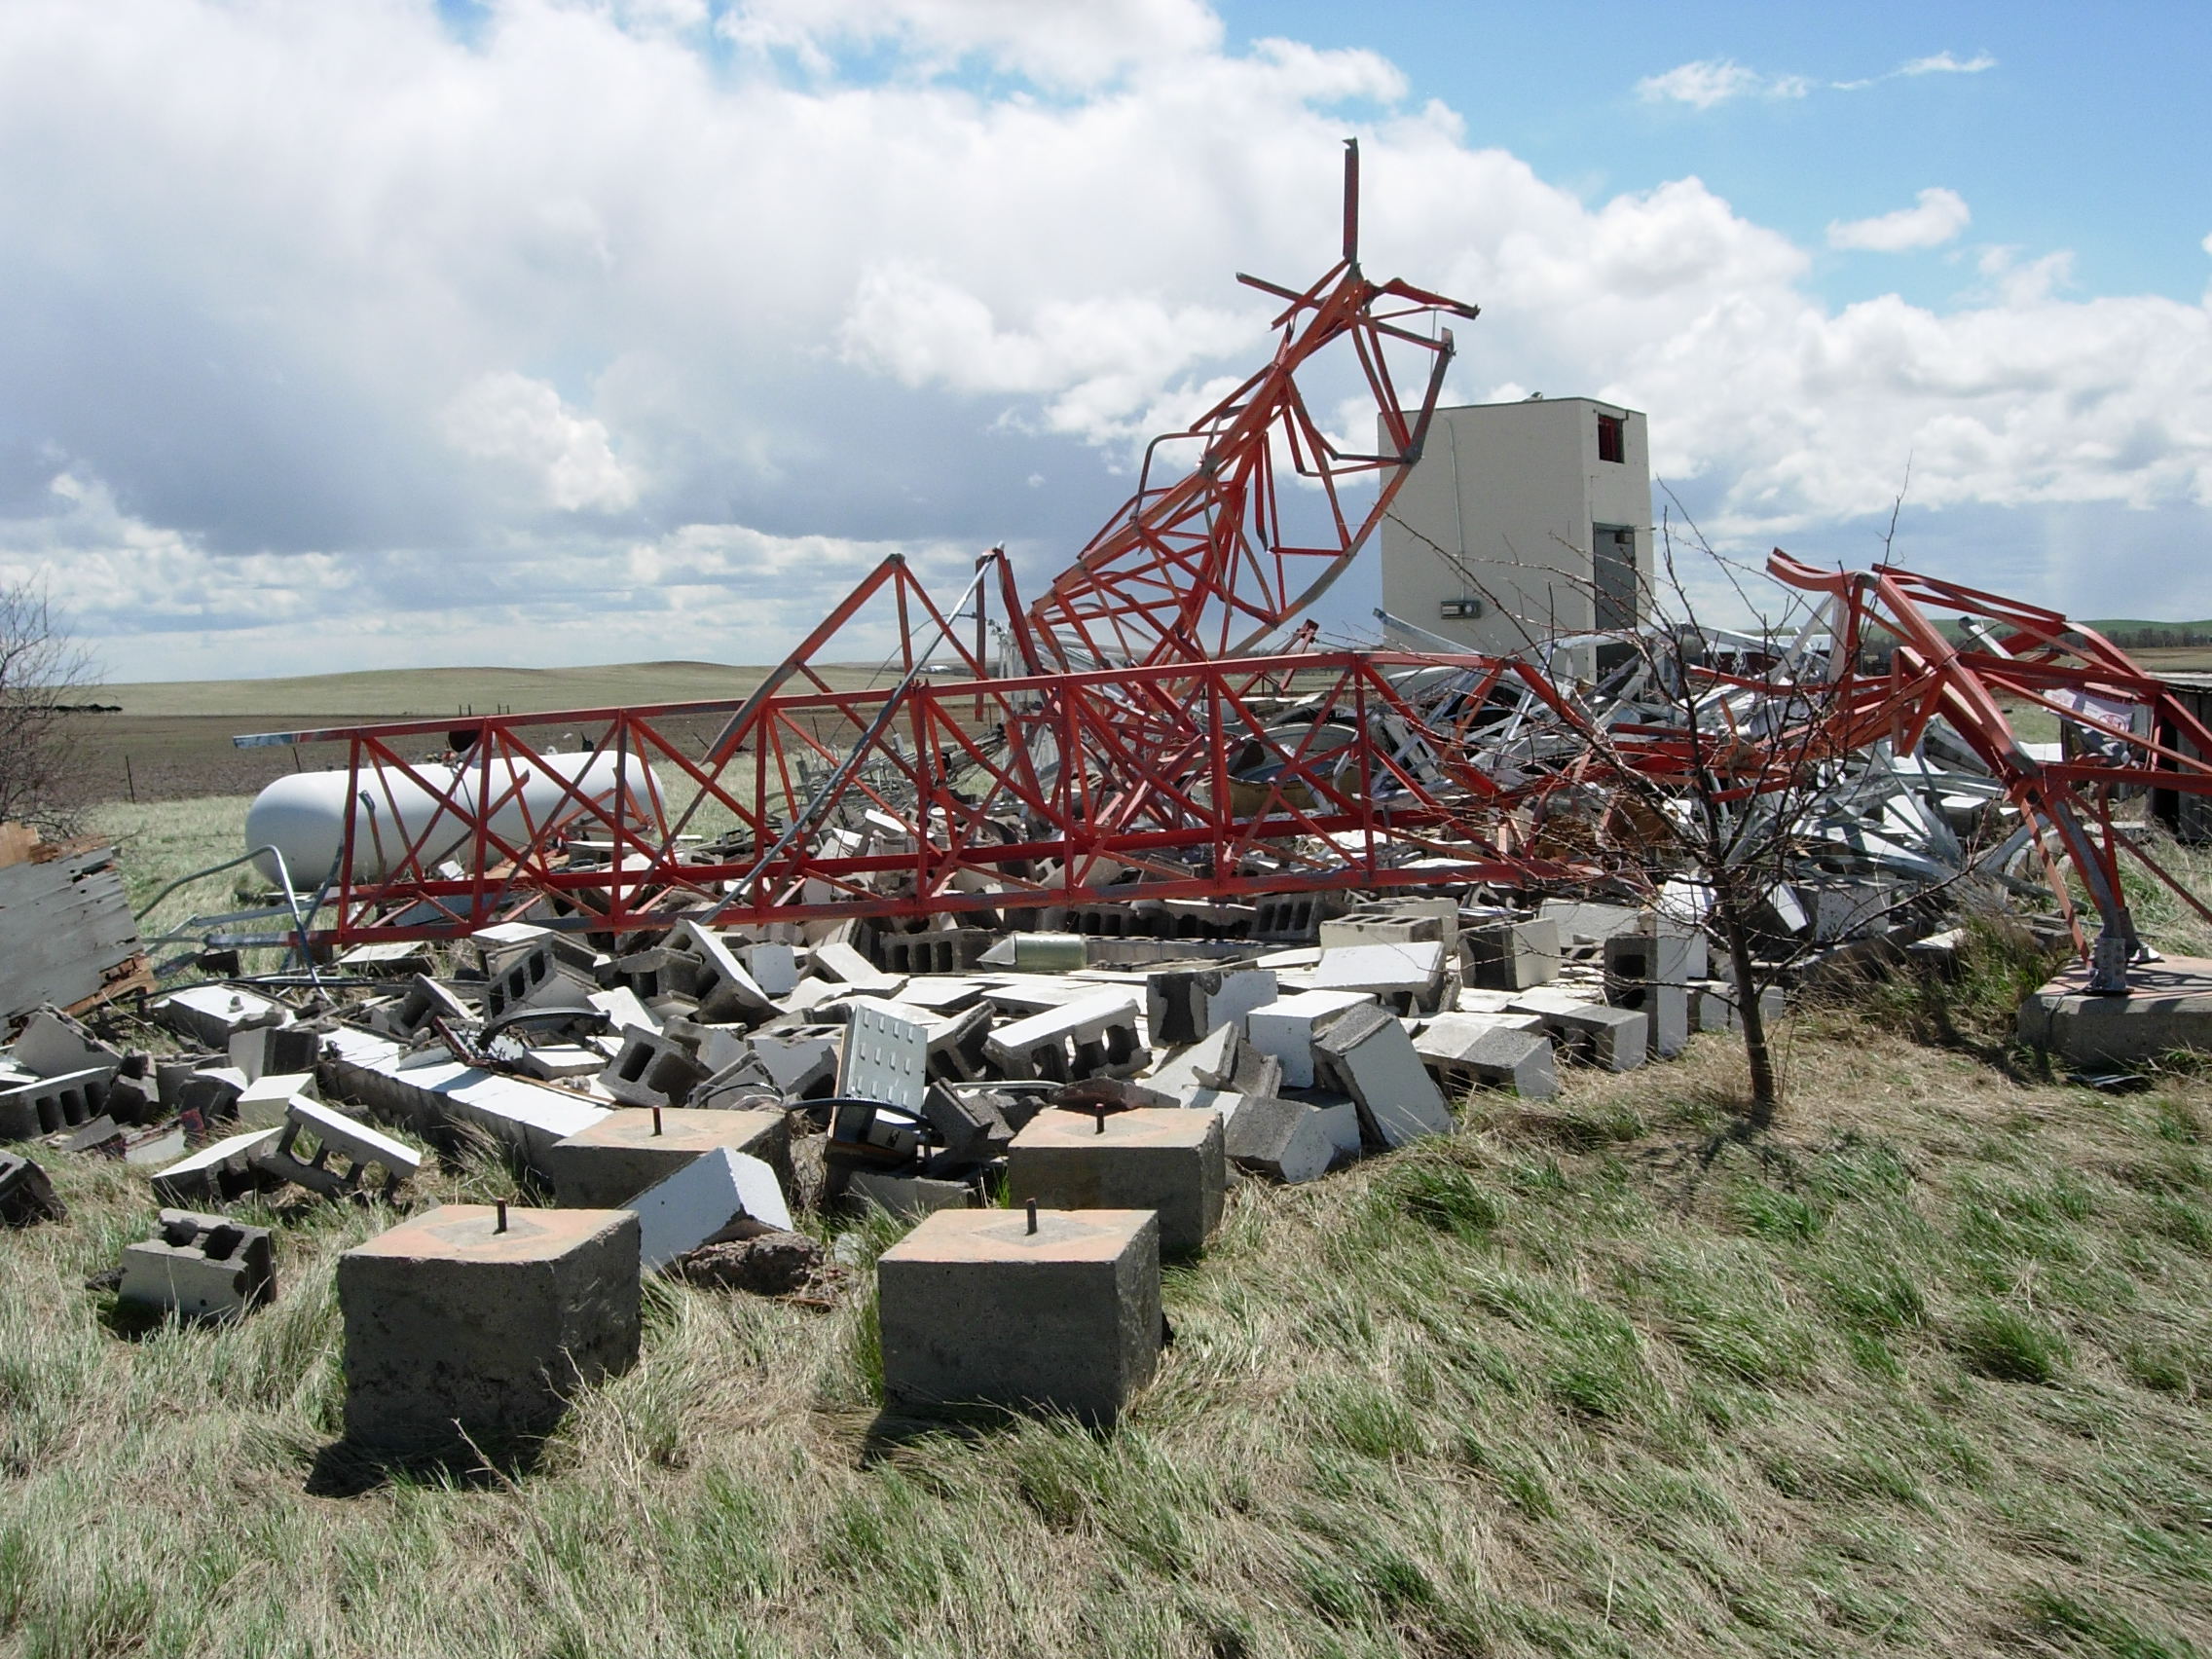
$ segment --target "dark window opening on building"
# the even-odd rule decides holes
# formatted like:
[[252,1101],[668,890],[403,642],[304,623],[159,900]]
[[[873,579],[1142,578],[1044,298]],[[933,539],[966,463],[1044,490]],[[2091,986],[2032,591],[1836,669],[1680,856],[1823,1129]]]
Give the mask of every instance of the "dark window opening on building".
[[1625,463],[1625,424],[1623,418],[1600,414],[1597,418],[1599,458],[1602,461]]

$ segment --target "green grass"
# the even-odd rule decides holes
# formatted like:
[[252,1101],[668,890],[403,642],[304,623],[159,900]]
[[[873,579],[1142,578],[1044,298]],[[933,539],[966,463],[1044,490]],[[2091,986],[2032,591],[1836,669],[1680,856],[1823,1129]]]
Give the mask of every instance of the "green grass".
[[[73,1220],[6,1238],[0,1253],[0,1651],[23,1654],[1191,1654],[2194,1653],[2212,1620],[2212,1258],[2190,1216],[2212,1214],[2211,1090],[2191,1077],[2130,1099],[2009,1081],[1963,1052],[1920,1047],[1846,1013],[1794,1022],[1792,1104],[1765,1133],[1680,1101],[1725,1099],[1739,1058],[1711,1037],[1665,1072],[1573,1076],[1550,1110],[1478,1097],[1461,1132],[1301,1189],[1239,1188],[1214,1249],[1166,1279],[1175,1338],[1159,1379],[1114,1433],[1021,1419],[925,1429],[877,1419],[868,1274],[830,1312],[656,1284],[638,1369],[586,1394],[530,1473],[393,1475],[342,1496],[333,1258],[387,1221],[379,1209],[304,1205],[285,1211],[278,1305],[236,1328],[119,1337],[85,1279],[151,1225],[140,1178],[113,1165],[53,1158]],[[422,1196],[526,1196],[502,1167],[480,1160],[428,1177]]]
[[[151,1231],[154,1202],[133,1170],[50,1155],[71,1221],[0,1237],[0,1652],[11,1655],[1503,1654],[2204,1653],[2212,1640],[2212,1077],[2177,1070],[2144,1095],[2109,1097],[2003,1069],[2002,1003],[2029,962],[2002,933],[1971,952],[1965,979],[1892,1003],[1796,1015],[1781,1032],[1791,1098],[1767,1130],[1735,1114],[1741,1054],[1706,1036],[1676,1065],[1615,1076],[1574,1070],[1554,1103],[1476,1096],[1458,1132],[1301,1189],[1239,1188],[1212,1251],[1165,1278],[1175,1338],[1158,1381],[1112,1434],[1047,1419],[924,1427],[882,1419],[868,1273],[828,1312],[656,1283],[638,1368],[587,1393],[529,1473],[397,1470],[374,1480],[340,1453],[334,1258],[388,1222],[386,1210],[307,1203],[240,1213],[281,1223],[278,1304],[235,1328],[124,1334],[88,1278]],[[243,801],[105,809],[135,897],[240,845]],[[416,1199],[533,1196],[501,1163],[472,1157],[426,1175]]]

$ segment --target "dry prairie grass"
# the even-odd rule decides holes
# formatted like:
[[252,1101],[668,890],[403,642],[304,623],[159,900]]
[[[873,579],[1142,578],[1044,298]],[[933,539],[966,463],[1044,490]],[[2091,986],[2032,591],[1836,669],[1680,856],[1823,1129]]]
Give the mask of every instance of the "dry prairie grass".
[[[21,1655],[1140,1655],[2100,1653],[2146,1658],[2204,1651],[2212,1594],[2212,1082],[2182,1072],[2121,1098],[2055,1084],[2003,1046],[2004,951],[1943,992],[1890,990],[1787,1021],[1788,1105],[1765,1125],[1740,1113],[1741,1055],[1706,1036],[1677,1063],[1615,1077],[1574,1071],[1557,1102],[1470,1099],[1458,1133],[1300,1189],[1240,1188],[1214,1249],[1166,1276],[1175,1338],[1159,1380],[1114,1433],[1015,1418],[935,1427],[879,1416],[868,1274],[829,1312],[655,1283],[640,1366],[587,1394],[529,1469],[377,1469],[340,1447],[334,1257],[389,1221],[379,1209],[301,1204],[282,1211],[279,1303],[236,1328],[132,1330],[83,1281],[150,1231],[154,1204],[133,1171],[53,1156],[71,1221],[0,1237],[0,1651]],[[502,1163],[477,1156],[426,1176],[416,1199],[534,1196]],[[197,821],[140,826],[187,864],[235,828],[214,803]]]
[[[936,1429],[877,1417],[867,1284],[830,1313],[656,1284],[640,1367],[587,1395],[528,1473],[375,1470],[339,1450],[332,1260],[387,1221],[377,1210],[306,1206],[286,1214],[280,1304],[238,1328],[118,1336],[104,1299],[80,1287],[152,1219],[143,1186],[124,1169],[55,1159],[73,1221],[9,1237],[0,1253],[0,1644],[27,1654],[1853,1653],[1867,1651],[2193,1653],[2212,1620],[2212,1090],[2187,1077],[2124,1099],[2020,1078],[1834,1012],[1795,1022],[1792,1105],[1763,1130],[1732,1113],[1736,1056],[1710,1037],[1676,1066],[1614,1078],[1580,1074],[1544,1109],[1478,1096],[1460,1133],[1303,1189],[1241,1188],[1209,1256],[1167,1276],[1176,1338],[1160,1380],[1115,1433],[1018,1419]],[[422,1197],[529,1196],[498,1163],[475,1159],[434,1176]]]

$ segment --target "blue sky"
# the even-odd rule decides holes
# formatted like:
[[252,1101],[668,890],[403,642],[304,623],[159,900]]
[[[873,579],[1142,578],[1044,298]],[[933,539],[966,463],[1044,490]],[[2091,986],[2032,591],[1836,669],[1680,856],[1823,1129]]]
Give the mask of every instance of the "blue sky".
[[[1972,205],[1974,240],[2039,250],[2072,249],[2077,278],[2090,291],[2151,291],[2193,302],[2201,296],[2209,264],[2201,240],[2212,227],[2212,173],[2204,114],[2204,75],[2212,63],[2212,12],[2193,5],[1579,5],[1571,13],[1511,5],[1448,4],[1348,7],[1297,0],[1221,6],[1232,43],[1271,34],[1380,52],[1406,71],[1414,97],[1438,97],[1464,117],[1469,143],[1508,148],[1549,177],[1594,199],[1695,173],[1749,216],[1817,247],[1829,221],[1877,215],[1930,183],[1959,191]],[[1746,92],[1708,109],[1638,95],[1638,84],[1682,63],[1733,63],[1772,84],[1803,78],[1801,96]],[[1972,275],[1941,254],[1886,276],[1919,302],[1942,305],[1972,286]],[[1813,279],[1832,301],[1861,297],[1868,285],[1862,259],[1824,254]],[[1978,73],[1898,75],[1899,66],[1946,55],[1961,65],[1991,59]]]
[[[2212,188],[2198,132],[2208,27],[2191,8],[1363,6],[1145,0],[12,0],[0,21],[0,576],[40,578],[119,681],[444,663],[774,658],[888,550],[955,586],[979,548],[1007,539],[1033,593],[1119,503],[1146,436],[1185,419],[1260,360],[1265,313],[1232,274],[1308,279],[1333,257],[1338,145],[1357,133],[1366,159],[1368,266],[1480,303],[1448,388],[1455,400],[1588,392],[1647,410],[1657,467],[1723,551],[1867,563],[1910,467],[1899,561],[2087,614],[2212,616]],[[1376,590],[1370,573],[1341,585],[1327,620],[1347,624]]]

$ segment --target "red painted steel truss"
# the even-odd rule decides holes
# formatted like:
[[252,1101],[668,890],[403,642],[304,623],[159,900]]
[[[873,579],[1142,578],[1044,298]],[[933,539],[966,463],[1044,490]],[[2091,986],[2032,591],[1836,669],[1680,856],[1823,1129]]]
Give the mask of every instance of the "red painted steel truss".
[[[1543,815],[1627,775],[1677,781],[1710,751],[1665,725],[1622,726],[1529,660],[1385,651],[1314,652],[1309,632],[1252,655],[1358,552],[1419,451],[1451,350],[1450,334],[1418,325],[1474,309],[1360,274],[1355,152],[1347,154],[1345,257],[1305,291],[1257,284],[1286,301],[1272,361],[1181,435],[1199,455],[1176,479],[1139,490],[1033,608],[1024,608],[1004,554],[986,554],[961,602],[941,608],[896,557],[873,571],[749,698],[468,720],[474,739],[456,768],[421,759],[453,722],[395,722],[240,740],[347,743],[351,807],[325,942],[452,937],[525,912],[557,926],[620,935],[705,913],[726,924],[847,917],[1024,916],[1051,905],[1249,898],[1273,892],[1546,881],[1604,875],[1603,856],[1538,857]],[[1715,689],[1780,714],[1727,734],[1736,758],[1842,755],[1887,738],[1903,754],[1938,717],[1969,743],[2033,825],[2062,904],[2070,864],[2105,920],[2099,965],[2121,964],[2134,940],[2116,863],[2129,844],[2112,830],[2113,792],[2141,786],[2212,793],[2212,734],[2121,652],[2054,613],[1894,569],[1824,573],[1776,553],[1770,572],[1824,605],[1834,648],[1778,678],[1700,669]],[[1356,365],[1387,443],[1377,455],[1340,452],[1313,421],[1299,378],[1330,348]],[[870,619],[897,641],[889,682],[857,690],[830,664]],[[619,762],[587,788],[552,770],[532,734],[557,724]],[[2004,703],[2053,711],[2077,739],[2056,763],[2031,758],[2012,733]],[[1283,464],[1298,473],[1327,536],[1291,540],[1275,487]],[[1419,405],[1402,409],[1388,352],[1424,364]],[[1377,485],[1372,504],[1353,513],[1340,492],[1363,474]],[[1969,618],[1965,645],[1931,622],[1929,608]],[[675,734],[705,717],[719,726],[704,747]],[[1737,766],[1752,792],[1790,768]],[[410,785],[435,809],[390,810]],[[1862,671],[1863,650],[1887,645],[1887,667]],[[1500,751],[1500,719],[1525,739]]]

